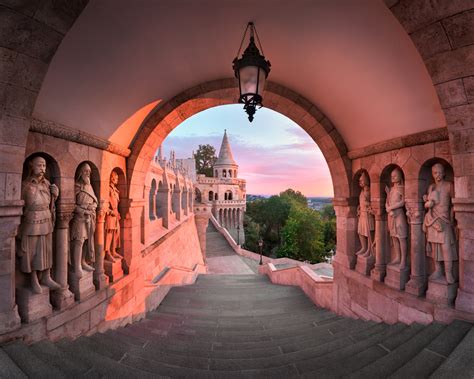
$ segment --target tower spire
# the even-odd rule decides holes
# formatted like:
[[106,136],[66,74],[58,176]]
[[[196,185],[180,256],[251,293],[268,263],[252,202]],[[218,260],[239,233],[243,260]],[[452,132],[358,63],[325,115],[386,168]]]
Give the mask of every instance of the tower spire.
[[237,165],[234,159],[226,131],[226,129],[225,128],[223,138],[220,149],[218,158],[216,162],[215,161],[215,165]]

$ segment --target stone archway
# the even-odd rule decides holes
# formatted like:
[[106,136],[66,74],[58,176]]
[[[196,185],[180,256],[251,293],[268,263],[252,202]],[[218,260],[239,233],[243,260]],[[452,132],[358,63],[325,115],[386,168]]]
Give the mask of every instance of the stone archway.
[[[221,79],[201,84],[191,88],[179,94],[167,102],[158,106],[151,111],[141,126],[131,146],[131,154],[128,160],[128,173],[131,199],[140,199],[142,195],[142,183],[156,150],[169,133],[183,121],[197,113],[212,107],[226,104],[237,103],[238,90],[236,81],[232,79]],[[335,198],[346,198],[350,196],[350,188],[351,168],[346,145],[339,133],[329,119],[317,107],[302,96],[283,86],[273,82],[269,82],[265,90],[264,99],[265,106],[290,118],[307,132],[320,148],[329,167],[333,183]]]

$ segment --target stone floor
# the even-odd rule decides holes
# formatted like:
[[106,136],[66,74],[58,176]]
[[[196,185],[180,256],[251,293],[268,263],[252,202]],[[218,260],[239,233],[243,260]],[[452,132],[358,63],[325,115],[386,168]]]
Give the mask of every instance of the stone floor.
[[173,288],[158,309],[149,313],[144,320],[116,330],[71,340],[65,339],[55,343],[44,341],[28,346],[15,341],[0,348],[0,377],[10,378],[63,377],[131,377],[256,378],[328,377],[381,378],[472,378],[474,374],[474,330],[468,322],[457,321],[448,326],[437,324],[426,326],[414,324],[410,326],[400,324],[390,325],[343,318],[327,310],[316,307],[299,288],[271,284],[265,276],[252,275],[200,275],[194,285]]

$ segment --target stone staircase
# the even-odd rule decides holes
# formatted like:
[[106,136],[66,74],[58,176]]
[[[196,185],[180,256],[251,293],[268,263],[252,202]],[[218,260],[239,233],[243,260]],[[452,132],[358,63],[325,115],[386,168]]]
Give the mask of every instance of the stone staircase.
[[167,377],[226,378],[255,377],[288,378],[292,377],[417,378],[474,378],[474,330],[469,323],[457,321],[449,325],[390,325],[345,318],[313,305],[299,288],[271,284],[266,277],[255,275],[201,275],[194,285],[173,288],[158,309],[149,313],[146,319],[120,329],[71,340],[65,339],[55,343],[43,341],[27,346],[20,342],[12,342],[0,348],[0,377],[10,378],[103,377]]

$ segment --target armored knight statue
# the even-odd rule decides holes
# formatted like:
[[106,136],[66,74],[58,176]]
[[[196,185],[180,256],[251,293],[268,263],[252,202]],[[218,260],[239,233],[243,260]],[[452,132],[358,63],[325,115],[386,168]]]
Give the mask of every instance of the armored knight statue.
[[358,233],[361,245],[361,249],[355,254],[366,258],[373,255],[373,238],[372,233],[375,229],[375,222],[370,203],[370,188],[369,179],[366,173],[364,171],[359,179],[359,185],[361,188],[361,192],[359,196],[358,218]]
[[427,194],[423,196],[424,205],[426,210],[423,226],[423,229],[427,237],[427,254],[433,258],[435,265],[435,272],[430,276],[430,280],[438,280],[443,279],[443,262],[444,264],[444,272],[447,283],[451,284],[456,281],[453,266],[453,262],[458,260],[454,230],[454,217],[452,205],[452,199],[454,195],[454,190],[453,183],[445,180],[445,170],[442,164],[438,163],[433,165],[432,172],[434,183],[429,186]]
[[20,259],[20,271],[30,274],[31,283],[31,287],[34,293],[41,294],[42,290],[41,285],[45,285],[52,290],[56,290],[62,287],[51,278],[51,268],[53,264],[53,254],[52,249],[53,245],[52,238],[55,216],[55,202],[59,194],[59,190],[57,186],[51,183],[45,178],[46,168],[46,160],[41,157],[36,157],[29,162],[29,172],[28,177],[22,182],[22,199],[25,204],[24,212],[19,234],[21,240],[18,252]]
[[109,207],[106,214],[105,223],[106,232],[105,241],[105,259],[111,262],[115,262],[116,260],[121,258],[117,251],[120,247],[120,216],[118,208],[119,202],[119,191],[117,187],[118,181],[118,173],[113,170],[110,177],[109,192]]
[[399,265],[399,269],[405,269],[407,266],[407,248],[408,226],[405,209],[405,199],[404,186],[402,176],[402,172],[396,167],[391,173],[391,180],[392,186],[389,188],[385,186],[385,190],[387,197],[385,207],[388,214],[388,224],[390,236],[395,253],[395,257],[390,263],[390,265]]
[[83,270],[88,271],[95,271],[91,265],[95,260],[94,235],[96,223],[96,212],[98,201],[91,184],[90,176],[91,174],[91,167],[86,163],[80,167],[78,176],[75,185],[75,207],[71,227],[71,239],[72,261],[73,270],[77,278],[83,277]]

